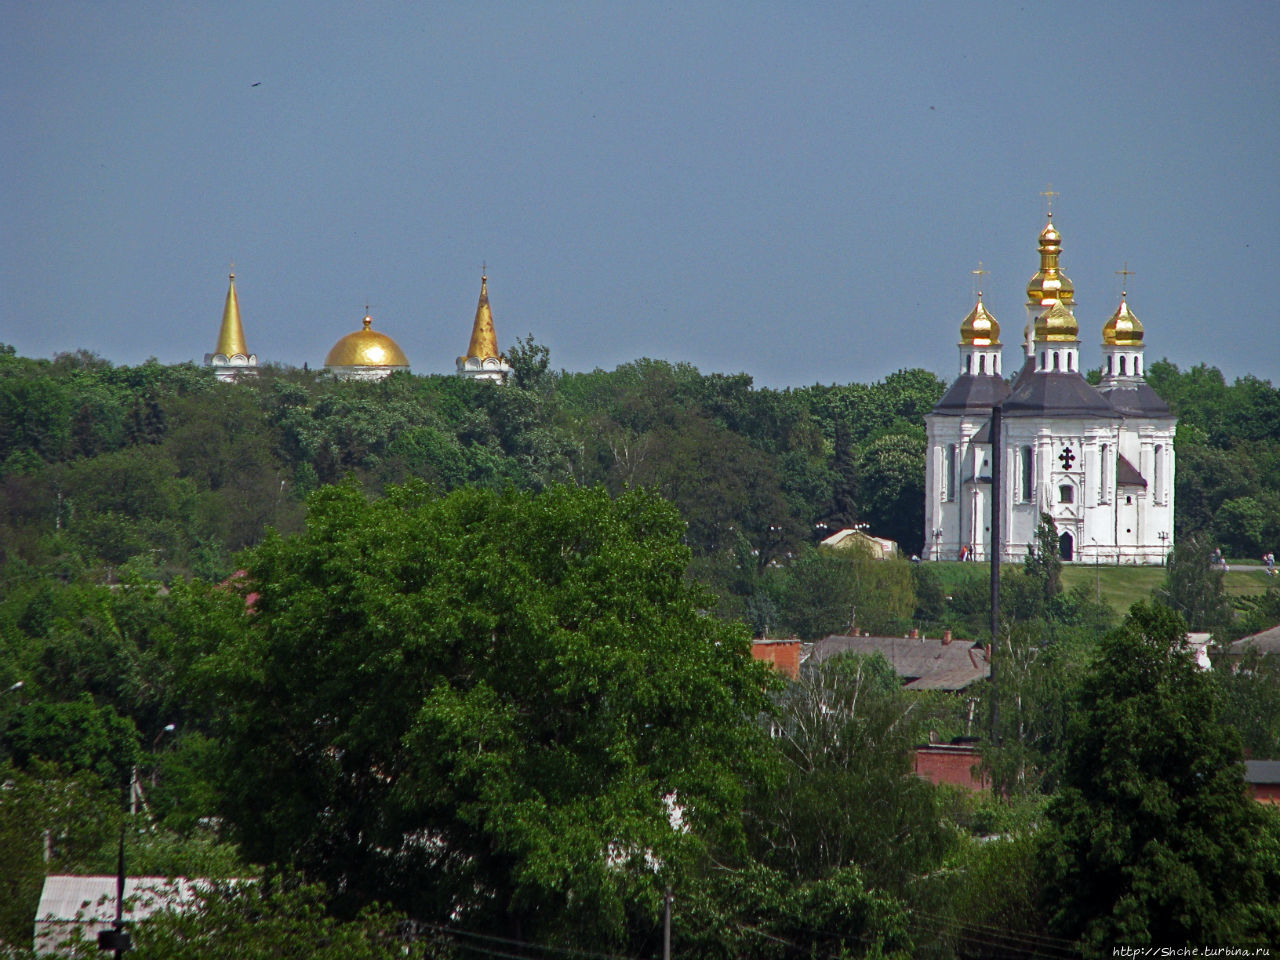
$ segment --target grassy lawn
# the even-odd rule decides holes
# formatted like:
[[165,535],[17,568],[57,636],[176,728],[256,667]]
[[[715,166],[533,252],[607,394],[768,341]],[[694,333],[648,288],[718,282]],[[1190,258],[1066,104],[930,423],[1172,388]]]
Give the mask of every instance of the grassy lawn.
[[[1088,564],[1068,564],[1063,567],[1062,580],[1066,590],[1081,585],[1100,593],[1101,599],[1122,616],[1134,602],[1150,598],[1153,590],[1165,582],[1165,568],[1157,566],[1095,566]],[[1230,570],[1224,579],[1228,595],[1237,596],[1263,593],[1269,585],[1280,585],[1280,577],[1268,578],[1263,570],[1249,571]],[[982,563],[939,562],[932,564],[949,593],[954,584],[966,579],[989,576],[989,564]],[[1019,564],[1004,564],[1002,570],[1019,569]]]

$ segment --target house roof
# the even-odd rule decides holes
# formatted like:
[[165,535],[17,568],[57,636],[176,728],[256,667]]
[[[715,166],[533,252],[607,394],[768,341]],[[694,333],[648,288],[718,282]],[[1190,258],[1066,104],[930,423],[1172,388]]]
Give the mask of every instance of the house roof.
[[1245,782],[1253,784],[1280,784],[1280,760],[1246,760],[1245,765]]
[[[77,921],[90,923],[114,920],[117,879],[114,875],[50,875],[45,878],[36,914],[37,921]],[[142,919],[168,906],[185,903],[194,896],[195,882],[184,878],[171,879],[157,876],[127,877],[125,885],[126,916],[134,920]]]
[[907,689],[959,690],[989,676],[990,665],[976,645],[965,641],[888,637],[860,637],[833,635],[814,643],[808,662],[819,663],[843,653],[869,654],[880,653],[889,662],[897,675],[905,680]]
[[1233,656],[1241,656],[1250,649],[1255,649],[1261,654],[1275,653],[1280,655],[1280,625],[1231,643],[1229,650]]

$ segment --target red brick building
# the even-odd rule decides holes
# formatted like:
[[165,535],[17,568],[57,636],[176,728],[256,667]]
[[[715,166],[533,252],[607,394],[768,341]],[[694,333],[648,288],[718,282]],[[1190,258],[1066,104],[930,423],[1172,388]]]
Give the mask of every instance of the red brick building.
[[935,785],[948,784],[964,788],[975,792],[990,789],[990,779],[981,771],[981,757],[977,746],[972,742],[954,742],[949,744],[933,743],[916,747],[914,754],[914,773]]
[[754,640],[751,651],[753,659],[770,663],[775,669],[793,680],[797,678],[801,660],[801,642],[797,637],[784,640]]

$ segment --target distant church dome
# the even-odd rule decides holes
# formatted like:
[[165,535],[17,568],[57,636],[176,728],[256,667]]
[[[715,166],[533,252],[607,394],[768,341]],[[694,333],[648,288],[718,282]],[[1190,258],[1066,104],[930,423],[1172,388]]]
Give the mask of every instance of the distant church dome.
[[1116,311],[1103,327],[1103,343],[1107,345],[1124,346],[1135,346],[1142,343],[1144,334],[1143,326],[1135,314],[1128,308],[1126,295],[1122,294],[1121,302]]
[[1040,269],[1029,281],[1027,287],[1028,304],[1038,306],[1054,300],[1068,307],[1075,305],[1073,282],[1060,270],[1059,260],[1061,252],[1061,236],[1052,223],[1051,213],[1048,222],[1039,236]]
[[976,305],[964,320],[961,327],[961,345],[990,346],[999,346],[1000,327],[995,317],[986,308],[979,293]]
[[1034,329],[1036,342],[1073,342],[1079,340],[1079,329],[1077,320],[1071,311],[1060,302],[1055,302],[1036,320]]
[[325,367],[341,379],[381,379],[398,370],[409,370],[409,361],[399,346],[391,337],[371,329],[372,317],[365,315],[362,329],[348,334],[337,341],[326,357]]

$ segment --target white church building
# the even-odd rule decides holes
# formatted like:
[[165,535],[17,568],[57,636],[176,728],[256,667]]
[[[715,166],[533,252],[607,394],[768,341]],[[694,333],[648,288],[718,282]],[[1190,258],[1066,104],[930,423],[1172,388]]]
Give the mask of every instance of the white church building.
[[1025,557],[1043,514],[1051,516],[1063,561],[1115,564],[1160,564],[1172,548],[1175,416],[1144,380],[1143,326],[1128,307],[1124,292],[1115,312],[1102,327],[1102,382],[1092,386],[1081,372],[1079,327],[1074,314],[1074,287],[1060,268],[1061,238],[1050,216],[1039,238],[1040,267],[1027,286],[1029,317],[1021,366],[1011,383],[1004,378],[999,324],[982,303],[982,295],[961,325],[960,374],[926,419],[928,447],[926,469],[925,558],[990,560],[992,492],[991,425],[993,407],[1001,405],[1002,489],[994,498],[1001,513],[1002,561],[1016,562]]

